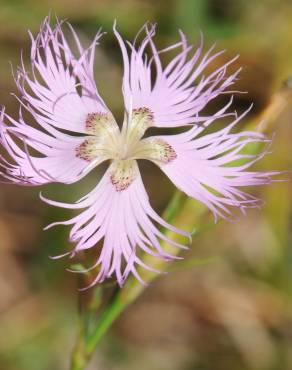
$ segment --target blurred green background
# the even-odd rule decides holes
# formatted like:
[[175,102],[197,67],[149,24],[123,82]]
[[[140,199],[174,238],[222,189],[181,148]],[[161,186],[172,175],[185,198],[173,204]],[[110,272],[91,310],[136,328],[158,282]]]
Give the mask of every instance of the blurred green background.
[[[135,304],[126,311],[114,326],[97,351],[88,370],[292,370],[292,274],[291,183],[286,182],[253,191],[265,200],[264,209],[251,211],[237,223],[230,224],[222,222],[194,238],[193,246],[185,255],[186,259],[215,257],[214,261],[198,267],[180,268],[149,286]],[[157,44],[161,47],[176,42],[178,27],[186,33],[190,41],[197,42],[200,29],[204,34],[206,48],[216,41],[218,49],[227,49],[226,59],[240,53],[240,59],[236,64],[244,67],[237,87],[250,93],[236,97],[235,106],[240,110],[254,101],[254,109],[246,121],[260,119],[275,100],[282,99],[282,85],[292,74],[292,0],[86,0],[40,1],[0,0],[0,101],[11,115],[17,115],[17,102],[9,93],[15,91],[9,61],[16,67],[23,49],[25,57],[29,55],[28,29],[36,33],[43,18],[49,12],[71,22],[84,42],[88,43],[100,26],[107,32],[97,53],[96,64],[97,85],[107,103],[120,118],[123,114],[120,90],[122,67],[119,49],[111,31],[113,20],[117,18],[119,30],[126,38],[132,40],[140,27],[147,20],[158,23]],[[48,257],[69,248],[67,241],[68,229],[63,228],[42,232],[42,227],[55,220],[70,217],[70,213],[44,205],[38,198],[38,189],[1,185],[0,198],[0,370],[66,370],[74,340],[77,317],[77,277],[63,270],[70,263],[66,260],[52,261]],[[268,169],[291,169],[292,107],[288,104],[273,117],[273,129],[276,133],[271,153],[258,167]],[[150,193],[152,203],[156,210],[163,211],[174,190],[166,178],[151,166],[144,166],[144,178]],[[95,173],[80,184],[69,188],[53,185],[41,190],[48,196],[66,201],[76,200],[96,183],[99,174]]]

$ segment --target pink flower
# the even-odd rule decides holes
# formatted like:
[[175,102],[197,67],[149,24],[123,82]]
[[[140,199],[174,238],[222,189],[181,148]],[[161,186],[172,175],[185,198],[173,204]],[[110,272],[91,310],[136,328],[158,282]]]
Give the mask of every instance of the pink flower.
[[[46,18],[37,37],[31,35],[31,71],[27,72],[22,62],[15,79],[21,96],[19,118],[14,120],[2,110],[1,117],[1,141],[14,162],[1,158],[2,176],[11,182],[22,185],[39,185],[55,182],[70,184],[79,180],[102,162],[109,160],[111,164],[102,179],[92,191],[72,205],[43,198],[46,203],[54,206],[82,210],[80,214],[69,220],[49,225],[71,225],[70,240],[76,243],[74,250],[68,253],[72,256],[81,251],[97,246],[98,242],[103,241],[94,267],[99,271],[92,285],[114,275],[121,286],[130,273],[141,279],[136,269],[137,265],[150,269],[139,256],[139,250],[167,260],[174,258],[162,249],[159,241],[164,240],[175,247],[186,247],[166,237],[158,230],[161,226],[188,237],[189,233],[179,230],[166,222],[152,209],[141,177],[137,160],[142,159],[150,160],[158,166],[181,191],[205,204],[213,213],[215,217],[229,218],[232,214],[230,208],[235,207],[244,212],[245,208],[258,206],[259,200],[243,191],[242,186],[269,184],[272,173],[251,172],[248,167],[264,155],[248,156],[241,152],[247,144],[268,141],[261,133],[247,131],[233,132],[234,128],[246,112],[240,116],[226,113],[233,99],[213,115],[207,116],[201,113],[208,103],[219,95],[229,93],[239,71],[227,76],[227,68],[233,59],[210,74],[206,75],[206,67],[223,52],[212,54],[213,48],[203,55],[202,44],[194,51],[182,33],[180,42],[166,49],[158,51],[153,40],[155,26],[144,26],[140,32],[146,34],[140,44],[124,42],[114,25],[113,29],[121,50],[124,64],[123,89],[125,116],[121,130],[113,115],[99,94],[94,79],[94,62],[95,48],[102,35],[98,33],[89,47],[85,49],[70,25],[77,53],[73,53],[62,31],[60,22],[53,29]],[[178,134],[143,137],[149,127],[176,127],[185,126],[187,130]],[[220,129],[203,134],[214,122],[228,116],[232,118],[232,122]],[[160,54],[178,48],[178,53],[164,68],[161,63]],[[22,114],[23,109],[29,113],[36,124],[29,125]],[[244,158],[246,163],[238,165],[236,161]]]

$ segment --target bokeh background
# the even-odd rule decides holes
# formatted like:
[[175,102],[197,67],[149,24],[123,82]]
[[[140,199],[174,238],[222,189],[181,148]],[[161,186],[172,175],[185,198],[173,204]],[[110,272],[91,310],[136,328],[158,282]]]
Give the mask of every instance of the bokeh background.
[[[148,287],[136,303],[126,310],[99,347],[89,369],[120,370],[292,370],[292,275],[291,182],[275,184],[253,191],[265,200],[264,209],[251,211],[237,223],[222,222],[211,226],[194,238],[192,247],[185,257],[190,261],[203,258],[212,259],[201,266],[179,264],[171,274],[161,277]],[[113,20],[117,18],[119,30],[131,41],[140,27],[147,20],[158,23],[157,44],[162,47],[177,40],[177,29],[181,28],[194,43],[198,42],[199,31],[204,32],[206,48],[216,41],[218,49],[227,49],[218,64],[239,53],[241,57],[235,66],[243,65],[243,70],[237,87],[250,93],[236,96],[235,107],[241,111],[254,101],[254,109],[244,122],[257,121],[273,112],[271,132],[275,134],[272,152],[258,167],[268,169],[292,169],[292,107],[289,98],[289,78],[292,73],[292,0],[64,0],[60,1],[12,0],[0,0],[0,101],[11,115],[17,115],[17,102],[9,93],[15,91],[9,61],[15,68],[19,62],[21,49],[26,59],[29,54],[28,29],[36,33],[43,18],[50,11],[61,19],[68,18],[86,44],[101,25],[107,32],[98,51],[96,61],[96,75],[100,92],[118,117],[122,117],[122,100],[120,92],[122,67],[119,49],[111,31]],[[1,185],[0,194],[0,370],[62,370],[68,368],[70,352],[73,346],[77,319],[77,276],[64,271],[69,264],[68,260],[52,261],[48,257],[69,248],[67,241],[68,229],[62,228],[43,232],[42,228],[51,221],[70,217],[70,213],[47,206],[39,200],[39,189]],[[144,165],[144,176],[154,208],[162,212],[174,190],[171,184],[152,167]],[[70,201],[76,200],[96,183],[100,174],[96,172],[81,183],[71,188],[52,185],[41,190],[50,197]]]

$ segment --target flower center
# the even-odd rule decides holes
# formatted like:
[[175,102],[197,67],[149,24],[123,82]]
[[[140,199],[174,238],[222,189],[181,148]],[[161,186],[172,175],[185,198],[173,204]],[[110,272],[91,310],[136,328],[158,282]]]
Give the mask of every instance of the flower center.
[[112,160],[111,171],[111,181],[117,191],[125,190],[134,180],[138,170],[136,162],[137,159],[148,159],[159,165],[167,164],[176,158],[177,154],[170,144],[158,137],[142,138],[148,128],[152,126],[154,122],[154,115],[146,106],[133,110],[129,116],[126,116],[121,130],[119,128],[114,118],[111,113],[97,112],[91,113],[87,115],[85,122],[86,131],[88,135],[82,144],[76,148],[76,156],[92,164],[99,163],[108,159]]

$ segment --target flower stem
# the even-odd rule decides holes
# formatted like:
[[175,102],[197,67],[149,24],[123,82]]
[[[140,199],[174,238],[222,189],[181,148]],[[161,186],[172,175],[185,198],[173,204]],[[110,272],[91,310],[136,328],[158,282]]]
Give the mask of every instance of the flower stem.
[[90,355],[87,354],[85,350],[85,340],[84,336],[80,335],[79,335],[72,353],[71,360],[71,364],[70,369],[73,370],[81,370],[85,369],[90,359]]
[[90,355],[94,350],[96,346],[100,340],[107,331],[111,325],[124,309],[129,302],[123,301],[121,300],[119,295],[115,295],[113,299],[109,304],[107,308],[101,315],[95,328],[93,333],[88,337],[87,342],[85,348],[87,354]]

